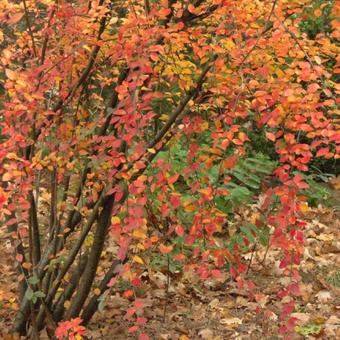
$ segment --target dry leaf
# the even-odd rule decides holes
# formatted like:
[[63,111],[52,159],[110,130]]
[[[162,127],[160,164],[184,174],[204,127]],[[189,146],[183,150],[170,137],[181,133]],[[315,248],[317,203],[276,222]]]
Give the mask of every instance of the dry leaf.
[[321,291],[314,296],[320,301],[318,302],[325,303],[332,298],[331,295],[332,294],[328,291],[322,290],[324,291]]
[[220,306],[220,302],[219,299],[216,298],[214,299],[209,303],[209,307],[212,308],[218,308]]
[[179,338],[179,340],[190,340],[188,336],[184,335],[181,335]]
[[298,319],[298,324],[300,325],[304,325],[309,323],[310,319],[310,315],[309,315],[305,313],[293,313],[292,312],[291,317],[297,318],[295,319]]
[[198,335],[203,339],[209,340],[213,338],[213,334],[214,334],[212,330],[210,329],[203,329],[199,331]]
[[240,324],[242,324],[242,320],[236,317],[233,317],[229,318],[225,318],[220,320],[220,323],[227,326],[236,326]]
[[326,321],[326,324],[333,325],[339,325],[340,327],[340,320],[337,316],[333,315]]

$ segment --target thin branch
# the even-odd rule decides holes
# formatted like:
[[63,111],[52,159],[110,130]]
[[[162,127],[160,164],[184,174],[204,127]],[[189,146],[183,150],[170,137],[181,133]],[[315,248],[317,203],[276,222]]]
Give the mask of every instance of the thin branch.
[[[49,36],[46,32],[42,47],[40,61],[40,65],[43,65],[45,60],[46,53],[49,37]],[[48,21],[47,26],[49,28],[51,24],[51,22],[55,13],[55,7],[53,7],[51,14]]]
[[311,59],[300,43],[297,37],[294,32],[290,31],[284,23],[284,22],[281,21],[275,13],[274,14],[275,18],[279,21],[280,25],[282,26],[286,33],[288,33],[293,39],[299,48],[303,53],[306,59],[311,66],[311,67],[315,72],[315,67],[312,60]]
[[69,283],[54,305],[52,309],[53,311],[53,316],[55,320],[59,321],[62,317],[65,310],[64,304],[65,302],[66,301],[70,299],[76,288],[79,284],[79,282],[84,271],[86,267],[88,259],[88,254],[84,254],[79,261],[79,263],[78,267],[74,272],[71,277]]
[[114,260],[110,268],[100,283],[98,287],[100,289],[100,293],[98,296],[94,294],[84,309],[82,313],[81,317],[83,320],[83,324],[86,325],[91,319],[93,315],[97,310],[99,303],[100,296],[108,289],[108,285],[110,281],[115,274],[118,266],[123,264],[125,261],[121,262],[117,260]]
[[[148,148],[152,148],[158,144],[164,136],[169,130],[170,128],[180,115],[185,109],[188,103],[191,99],[197,95],[206,79],[206,76],[212,66],[212,63],[209,63],[203,70],[198,79],[195,88],[190,91],[189,92],[182,100],[178,105],[177,107],[168,120],[159,132],[154,139],[148,146]],[[212,59],[214,60],[217,58],[215,57]]]
[[272,27],[270,24],[270,20],[273,15],[275,15],[275,13],[274,13],[277,2],[277,0],[274,0],[272,7],[267,19],[266,18],[266,23],[264,28],[262,32],[259,34],[255,43],[242,60],[240,64],[242,66],[249,57],[253,51],[257,46],[261,37],[271,29]]
[[37,50],[33,33],[31,26],[31,24],[29,18],[28,10],[26,2],[26,0],[22,0],[23,2],[24,7],[25,17],[26,22],[30,37],[31,38],[34,55],[37,58],[38,55]]
[[34,266],[40,261],[41,253],[40,236],[38,219],[36,205],[34,196],[32,190],[29,195],[30,207],[29,213],[30,221],[29,225],[30,227],[30,232],[32,239],[32,262]]
[[72,300],[72,303],[66,314],[66,319],[71,319],[69,318],[75,317],[79,314],[89,294],[95,277],[98,264],[100,260],[100,256],[104,246],[104,242],[106,237],[107,231],[110,225],[111,215],[112,210],[115,202],[114,193],[109,198],[105,204],[101,213],[98,218],[97,228],[95,233],[92,247],[89,256],[86,267],[81,279],[80,284],[81,289],[77,291],[75,296]]
[[99,209],[102,205],[105,195],[105,191],[103,191],[96,204],[85,226],[76,242],[70,252],[69,255],[61,269],[56,279],[53,283],[52,288],[46,298],[46,303],[49,304],[51,303],[65,275],[73,263],[78,253],[86,238],[92,227],[92,226],[96,219]]

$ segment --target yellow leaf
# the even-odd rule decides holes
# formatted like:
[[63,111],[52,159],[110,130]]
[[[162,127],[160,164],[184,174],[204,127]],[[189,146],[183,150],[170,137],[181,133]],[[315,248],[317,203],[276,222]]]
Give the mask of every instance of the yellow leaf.
[[68,300],[67,299],[64,303],[64,307],[66,310],[69,309],[69,308],[71,304],[72,303]]
[[86,50],[91,52],[91,48],[89,46],[85,45],[83,45],[83,48]]
[[144,264],[144,263],[143,259],[139,256],[136,255],[132,257],[132,259],[133,261],[142,265]]
[[112,216],[111,221],[112,224],[119,224],[121,221],[119,217],[117,216]]
[[17,155],[14,153],[8,153],[6,157],[9,159],[18,159]]
[[159,119],[162,121],[167,121],[168,119],[168,115],[164,114],[162,114]]
[[135,238],[139,238],[143,239],[146,238],[145,232],[144,231],[140,229],[137,229],[132,232],[132,236]]
[[208,122],[205,122],[201,124],[200,127],[202,131],[204,131],[208,129],[209,127],[209,126]]
[[314,56],[314,59],[319,66],[322,62],[321,58],[318,56]]
[[64,277],[64,280],[67,282],[69,282],[71,277],[70,273],[66,273]]
[[12,175],[13,173],[13,176],[17,177],[21,177],[22,173],[21,171],[17,170],[13,170]]
[[156,150],[152,148],[148,148],[147,151],[152,154],[155,154],[156,152]]
[[230,51],[231,50],[235,47],[235,44],[232,39],[227,39],[224,43],[224,48],[225,46],[226,50]]
[[92,236],[94,235],[88,235],[86,238],[84,243],[87,248],[90,248],[92,246],[94,237]]
[[143,243],[138,243],[136,247],[138,250],[144,251],[145,249],[145,245],[144,247]]
[[13,71],[9,69],[5,69],[5,73],[8,79],[13,80],[15,79],[15,72],[13,72]]
[[2,177],[3,182],[4,181],[8,181],[12,179],[12,177],[13,177],[11,173],[8,172],[4,173],[4,175]]
[[250,26],[252,28],[256,28],[254,29],[261,27],[255,22],[251,23]]
[[192,204],[187,204],[186,206],[185,204],[184,210],[187,212],[192,212],[196,210],[196,207]]
[[101,290],[99,288],[95,288],[94,290],[94,294],[97,296],[99,296],[101,294]]
[[284,73],[280,68],[277,68],[275,71],[276,75],[280,78],[284,77],[285,74]]
[[119,18],[117,17],[112,17],[109,23],[111,25],[116,24],[118,22]]
[[302,213],[306,213],[310,210],[307,202],[304,202],[300,204],[300,210]]
[[26,269],[30,269],[32,267],[32,263],[26,262],[25,261],[22,265],[22,267]]

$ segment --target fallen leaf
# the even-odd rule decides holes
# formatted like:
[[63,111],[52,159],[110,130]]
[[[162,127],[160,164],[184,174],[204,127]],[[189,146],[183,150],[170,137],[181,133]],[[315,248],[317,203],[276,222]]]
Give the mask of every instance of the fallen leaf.
[[298,319],[298,323],[301,325],[303,325],[308,324],[308,323],[310,320],[310,315],[309,315],[305,313],[293,313],[292,312],[291,317],[297,318],[295,319]]
[[208,340],[212,339],[213,338],[213,334],[214,334],[212,330],[210,329],[203,329],[199,331],[198,335],[202,338]]
[[339,325],[340,327],[340,320],[337,316],[333,315],[326,321],[326,324],[333,325]]
[[214,299],[209,303],[209,307],[212,308],[216,308],[220,306],[220,302],[219,299],[216,298]]
[[322,290],[324,291],[321,291],[314,296],[320,301],[318,302],[325,303],[332,298],[331,295],[332,294],[328,291]]
[[225,318],[220,320],[220,323],[227,326],[236,326],[240,324],[242,324],[242,320],[236,317],[231,317],[233,318]]

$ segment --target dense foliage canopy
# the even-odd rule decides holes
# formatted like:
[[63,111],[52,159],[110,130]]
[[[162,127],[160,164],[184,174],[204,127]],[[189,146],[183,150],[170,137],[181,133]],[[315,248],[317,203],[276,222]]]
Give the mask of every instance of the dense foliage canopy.
[[[56,330],[60,339],[71,332],[82,334],[81,320],[86,326],[110,287],[122,279],[127,280],[133,289],[141,283],[139,267],[144,265],[143,254],[157,250],[171,265],[194,269],[201,278],[217,277],[226,269],[241,288],[249,288],[250,298],[261,299],[254,283],[243,279],[247,268],[240,255],[255,246],[276,247],[281,250],[281,267],[291,279],[289,285],[278,293],[286,302],[281,318],[283,332],[293,329],[294,320],[288,319],[294,305],[294,294],[298,294],[298,266],[303,249],[303,222],[298,215],[307,205],[305,194],[309,187],[304,174],[316,158],[339,159],[339,137],[336,104],[338,61],[336,8],[332,1],[288,0],[191,0],[130,0],[2,0],[0,4],[1,92],[0,200],[1,216],[8,231],[20,275],[21,305],[14,326],[15,332],[35,334],[46,325],[53,334],[60,320],[69,320]],[[256,216],[240,222],[237,232],[231,236],[224,232],[244,204],[255,204]],[[137,296],[127,314],[134,331],[141,331],[140,338],[147,338],[142,331],[144,320],[137,316],[143,307]],[[104,252],[112,257],[112,266],[105,271],[99,265]],[[115,247],[106,247],[108,238]]]

